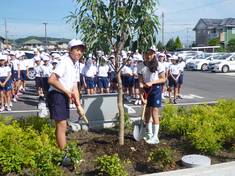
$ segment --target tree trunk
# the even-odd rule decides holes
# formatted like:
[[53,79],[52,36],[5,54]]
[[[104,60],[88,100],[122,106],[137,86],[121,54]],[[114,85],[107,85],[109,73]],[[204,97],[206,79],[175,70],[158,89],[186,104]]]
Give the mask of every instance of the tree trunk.
[[119,113],[119,145],[124,145],[124,113],[123,98],[123,90],[121,78],[121,74],[120,71],[117,75],[118,85],[118,96],[117,101]]

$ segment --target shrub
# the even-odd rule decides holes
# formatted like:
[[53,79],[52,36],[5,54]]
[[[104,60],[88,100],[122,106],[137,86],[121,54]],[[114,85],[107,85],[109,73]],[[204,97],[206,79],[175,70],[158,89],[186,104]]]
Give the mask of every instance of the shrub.
[[190,107],[178,108],[171,105],[164,106],[163,114],[163,118],[161,122],[162,130],[172,135],[177,135],[186,137],[191,144],[199,151],[205,153],[213,154],[217,152],[221,149],[226,142],[230,142],[234,141],[235,137],[235,100],[220,100],[217,104],[212,106],[206,105],[199,105]]
[[99,175],[121,176],[126,176],[128,175],[126,171],[125,172],[124,167],[117,154],[115,154],[110,156],[106,155],[97,158],[97,160],[96,160],[99,172]]
[[[54,133],[55,129],[48,124],[44,119],[30,118],[23,121],[14,121],[9,125],[0,122],[0,169],[1,167],[0,174],[16,173],[18,175],[63,175],[63,170],[59,166],[65,155],[65,152],[60,150],[56,145]],[[78,165],[81,160],[81,150],[77,147],[76,143],[73,142],[68,144],[68,150],[66,154],[71,158],[73,164]]]
[[175,154],[174,150],[170,149],[172,148],[164,147],[160,147],[162,148],[157,148],[151,152],[150,153],[148,160],[158,165],[161,170],[166,170],[172,168],[176,167],[175,166],[175,159],[174,154]]
[[74,141],[70,142],[69,142],[66,149],[66,154],[69,159],[71,159],[72,165],[74,166],[76,174],[77,173],[79,172],[79,167],[82,160],[82,151],[79,147],[78,149],[78,143]]

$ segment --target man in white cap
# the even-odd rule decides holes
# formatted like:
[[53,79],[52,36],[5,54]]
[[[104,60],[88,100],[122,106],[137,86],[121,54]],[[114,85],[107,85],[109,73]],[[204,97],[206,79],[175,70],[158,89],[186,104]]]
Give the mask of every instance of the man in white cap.
[[55,120],[56,126],[56,139],[58,147],[62,150],[66,147],[66,135],[67,123],[66,121],[69,117],[69,101],[73,101],[76,104],[79,115],[82,117],[84,116],[84,111],[80,104],[78,89],[77,90],[76,70],[75,65],[83,55],[85,51],[86,47],[84,43],[79,40],[73,39],[68,43],[69,55],[64,57],[57,65],[55,69],[52,73],[48,80],[48,82],[51,86],[49,90],[48,101],[49,108],[50,112],[50,116]]

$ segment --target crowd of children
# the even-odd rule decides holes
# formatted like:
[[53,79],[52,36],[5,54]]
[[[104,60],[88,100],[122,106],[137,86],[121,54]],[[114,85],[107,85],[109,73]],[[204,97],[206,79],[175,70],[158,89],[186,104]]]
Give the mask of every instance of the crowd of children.
[[[94,94],[113,93],[117,92],[117,81],[115,73],[115,58],[114,53],[107,55],[100,51],[94,54],[89,54],[87,58],[83,57],[80,61],[76,63],[76,71],[78,87],[81,93],[90,95]],[[20,51],[11,51],[7,50],[0,53],[0,97],[1,102],[0,111],[11,111],[12,102],[17,102],[19,96],[25,92],[27,76],[28,78],[29,61],[26,57],[24,52]],[[181,89],[183,82],[183,74],[185,63],[181,56],[171,55],[172,54],[161,53],[156,50],[155,54],[159,63],[164,69],[166,80],[165,82],[161,84],[162,94],[162,99],[169,97],[170,103],[177,103],[176,100],[182,98],[181,94]],[[121,70],[121,76],[123,85],[124,97],[126,101],[131,102],[137,105],[141,105],[139,77],[140,70],[145,66],[145,56],[141,55],[137,49],[134,53],[122,51],[120,56],[119,56],[122,63],[126,63]],[[65,57],[57,53],[49,54],[45,52],[41,53],[36,49],[34,50],[33,65],[35,73],[35,80],[37,93],[39,97],[46,97],[49,89],[48,78],[58,63]],[[173,90],[173,98],[171,96]]]

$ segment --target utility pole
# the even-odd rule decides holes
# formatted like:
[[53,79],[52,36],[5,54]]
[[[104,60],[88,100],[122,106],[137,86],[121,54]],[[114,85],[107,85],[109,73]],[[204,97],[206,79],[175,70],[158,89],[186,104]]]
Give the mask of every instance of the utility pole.
[[47,24],[49,23],[44,22],[43,25],[44,23],[45,31],[45,50],[47,51],[48,44],[47,39]]
[[189,28],[188,27],[186,28],[187,32],[187,37],[186,35],[187,39],[187,46],[189,49]]
[[162,43],[164,47],[164,12],[162,12]]
[[6,44],[6,48],[8,48],[8,36],[7,23],[7,19],[5,17],[5,36]]

